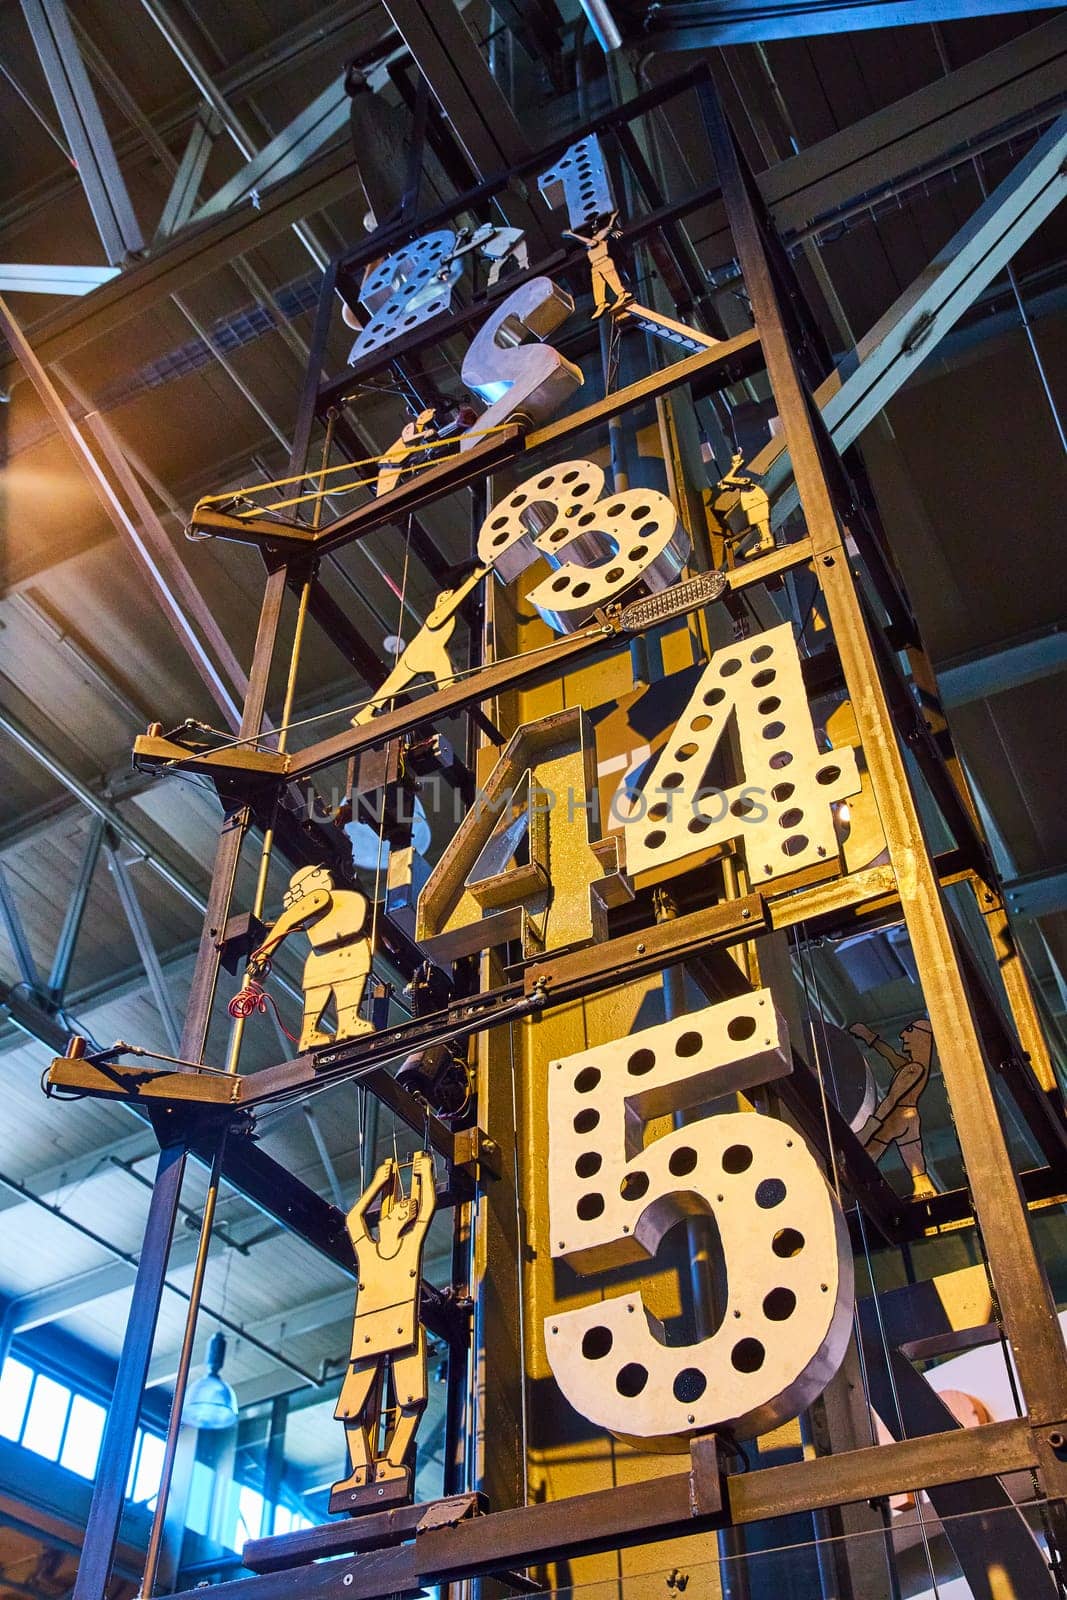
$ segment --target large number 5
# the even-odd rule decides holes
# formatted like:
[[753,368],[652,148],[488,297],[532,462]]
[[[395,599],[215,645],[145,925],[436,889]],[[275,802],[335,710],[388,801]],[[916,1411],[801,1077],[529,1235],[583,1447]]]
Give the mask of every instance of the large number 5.
[[726,1112],[686,1126],[643,1146],[647,1120],[782,1076],[791,1070],[784,1026],[764,989],[551,1063],[548,1090],[550,1252],[584,1274],[653,1255],[670,1227],[688,1215],[711,1214],[717,1226],[729,1286],[719,1325],[711,1335],[690,1346],[667,1346],[638,1293],[627,1293],[546,1318],[544,1330],[550,1367],[565,1396],[583,1416],[618,1436],[669,1449],[698,1433],[725,1426],[744,1434],[757,1434],[796,1414],[814,1400],[837,1370],[849,1340],[852,1308],[852,1260],[842,1211],[800,1135],[770,1116]]

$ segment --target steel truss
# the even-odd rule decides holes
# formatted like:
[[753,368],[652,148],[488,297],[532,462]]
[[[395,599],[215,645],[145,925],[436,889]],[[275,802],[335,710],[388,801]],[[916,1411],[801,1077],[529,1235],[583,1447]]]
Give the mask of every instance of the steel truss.
[[[343,406],[348,379],[319,384],[335,286],[354,295],[361,267],[414,235],[462,216],[476,218],[515,177],[530,176],[588,131],[611,137],[653,106],[695,90],[755,323],[752,333],[667,368],[535,433],[508,433],[504,454],[528,456],[690,382],[719,388],[762,366],[773,391],[807,528],[805,539],[724,574],[729,587],[755,586],[801,564],[814,573],[829,616],[835,648],[805,663],[811,692],[843,684],[852,702],[888,847],[889,865],[851,874],[821,868],[720,903],[683,905],[676,920],[656,924],[640,900],[616,917],[609,942],[534,961],[497,992],[455,999],[439,1014],[243,1078],[197,1071],[135,1074],[104,1053],[55,1062],[52,1081],[68,1092],[122,1095],[150,1114],[162,1147],[74,1600],[101,1600],[106,1591],[187,1155],[206,1159],[309,1243],[350,1267],[341,1213],[267,1159],[248,1136],[256,1105],[304,1094],[340,1077],[357,1077],[396,1114],[422,1128],[452,1168],[455,1198],[491,1176],[495,1150],[475,1129],[457,1135],[410,1102],[383,1066],[413,1043],[491,1027],[506,1019],[687,961],[710,996],[729,992],[740,972],[722,959],[728,946],[793,923],[835,931],[903,919],[910,935],[968,1176],[968,1191],[910,1203],[895,1197],[844,1122],[831,1120],[829,1144],[804,1071],[795,1073],[790,1108],[812,1143],[837,1159],[847,1189],[888,1240],[917,1239],[946,1220],[972,1218],[980,1230],[1029,1411],[1019,1420],[825,1456],[747,1474],[728,1471],[714,1438],[694,1442],[690,1470],[591,1495],[487,1513],[473,1500],[421,1526],[410,1512],[394,1512],[248,1548],[260,1575],[221,1587],[234,1600],[271,1600],[291,1591],[298,1564],[300,1592],[356,1600],[487,1573],[508,1574],[546,1561],[1020,1470],[1035,1471],[1058,1545],[1067,1485],[1067,1360],[1046,1278],[1028,1229],[1027,1209],[1060,1198],[1067,1186],[1067,1137],[1060,1100],[982,837],[936,700],[933,677],[878,527],[859,510],[865,498],[838,456],[812,397],[830,367],[704,67],[605,116],[421,220],[385,228],[326,272],[289,471],[309,473],[313,427]],[[146,760],[197,761],[218,780],[227,802],[179,1056],[203,1064],[240,849],[256,817],[274,819],[289,782],[441,715],[472,707],[522,679],[514,663],[487,664],[454,690],[448,689],[288,759],[257,749],[288,589],[307,597],[320,551],[472,481],[499,458],[472,451],[325,529],[271,526],[260,535],[270,567],[239,733],[246,759],[142,746]],[[972,962],[960,959],[944,889],[969,884],[998,954],[1010,1015],[976,985]],[[451,1297],[428,1298],[424,1314],[449,1339],[449,1442],[456,1442],[468,1339],[462,1283]],[[1013,1169],[992,1083],[999,1073],[1048,1163],[1021,1181]],[[951,853],[935,860],[921,825],[903,750],[912,752],[954,838]],[[534,671],[551,671],[619,644],[617,623],[561,640]],[[706,190],[629,224],[629,236],[677,248],[668,230],[708,199]],[[924,691],[925,720],[897,663],[903,648]],[[430,324],[387,356],[396,362],[443,331]],[[307,1566],[319,1556],[372,1547],[373,1558]],[[562,249],[532,270],[564,273],[577,265]],[[485,299],[448,322],[450,332],[483,314]],[[870,599],[854,550],[858,549],[879,609]]]

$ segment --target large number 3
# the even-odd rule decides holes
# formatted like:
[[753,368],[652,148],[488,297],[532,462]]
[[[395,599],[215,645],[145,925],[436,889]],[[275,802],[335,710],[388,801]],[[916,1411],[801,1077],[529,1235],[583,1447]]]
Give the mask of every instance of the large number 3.
[[791,1070],[784,1028],[765,989],[550,1063],[548,1092],[550,1253],[585,1274],[653,1256],[668,1230],[687,1215],[710,1214],[717,1226],[728,1286],[716,1331],[690,1346],[668,1346],[638,1293],[626,1293],[546,1318],[544,1330],[550,1367],[568,1401],[593,1423],[621,1437],[670,1450],[697,1433],[725,1426],[744,1434],[756,1434],[796,1414],[815,1399],[838,1368],[850,1336],[853,1266],[841,1210],[800,1135],[768,1115],[737,1112],[714,1115],[644,1144],[647,1120],[779,1077]]

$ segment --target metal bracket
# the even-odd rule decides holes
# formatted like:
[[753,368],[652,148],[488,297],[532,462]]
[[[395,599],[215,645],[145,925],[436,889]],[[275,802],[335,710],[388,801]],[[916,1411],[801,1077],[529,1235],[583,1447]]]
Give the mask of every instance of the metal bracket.
[[487,1176],[499,1178],[502,1174],[500,1147],[497,1142],[489,1138],[480,1127],[476,1126],[456,1132],[454,1142],[454,1165],[465,1172],[477,1183]]
[[690,1449],[689,1499],[691,1515],[695,1517],[714,1515],[722,1510],[725,1502],[724,1483],[725,1473],[717,1434],[706,1434],[692,1439]]

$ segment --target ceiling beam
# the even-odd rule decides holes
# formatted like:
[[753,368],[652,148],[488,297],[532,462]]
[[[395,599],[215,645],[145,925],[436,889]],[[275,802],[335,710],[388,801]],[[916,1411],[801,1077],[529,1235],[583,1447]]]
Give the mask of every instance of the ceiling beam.
[[[1067,113],[1061,115],[865,336],[813,395],[835,446],[843,454],[922,365],[977,298],[1067,195]],[[773,505],[773,523],[779,526],[800,503],[788,451],[778,435],[747,466],[759,478]]]
[[[117,278],[31,329],[36,354],[46,367],[90,343],[109,337],[135,317],[150,311],[162,298],[186,288],[234,260],[236,255],[253,251],[294,224],[347,196],[359,183],[358,172],[349,150],[339,144],[316,158],[293,177],[262,193],[258,209],[250,206],[189,226],[145,260],[133,264]],[[0,387],[10,388],[17,375],[16,363],[10,356],[0,367]]]
[[146,576],[150,588],[186,652],[227,722],[236,732],[240,726],[240,714],[234,697],[192,626],[171,579],[163,573],[153,551],[151,537],[137,527],[115,487],[89,447],[42,364],[8,307],[0,296],[0,328],[52,420],[77,461],[99,503],[131,549]]
[[965,18],[1056,8],[1061,0],[856,0],[851,5],[845,0],[708,0],[694,4],[665,0],[651,9],[647,29],[640,37],[642,46],[677,51],[698,50],[867,29],[950,22]]
[[1067,670],[1067,626],[1055,624],[1032,634],[996,644],[937,665],[936,672],[942,705],[949,709],[992,696]]
[[115,266],[143,250],[144,240],[65,7],[62,0],[21,0],[22,10],[59,116],[107,258]]

